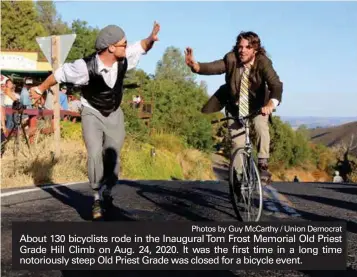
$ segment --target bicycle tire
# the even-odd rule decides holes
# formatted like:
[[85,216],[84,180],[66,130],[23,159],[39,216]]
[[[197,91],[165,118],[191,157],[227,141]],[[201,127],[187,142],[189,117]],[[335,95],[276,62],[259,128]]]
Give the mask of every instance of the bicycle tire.
[[[260,176],[258,169],[255,162],[247,152],[245,148],[238,148],[233,155],[230,162],[229,173],[229,186],[230,196],[233,208],[236,214],[238,220],[251,222],[252,221],[259,221],[261,216],[263,204],[263,194]],[[242,215],[245,211],[241,211],[244,204],[242,200],[243,196],[241,187],[238,183],[234,167],[235,161],[242,154],[244,158],[243,165],[244,163],[246,168],[248,164],[249,166],[250,172],[245,172],[242,183],[245,182],[245,184],[251,182],[253,183],[253,189],[257,189],[258,195],[258,210],[257,214],[253,220],[244,220],[244,217]],[[246,189],[246,186],[243,187]]]

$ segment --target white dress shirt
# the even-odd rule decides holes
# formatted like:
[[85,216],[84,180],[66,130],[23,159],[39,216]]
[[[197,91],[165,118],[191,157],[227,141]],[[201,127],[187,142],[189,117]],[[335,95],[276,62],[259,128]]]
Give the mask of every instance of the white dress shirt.
[[[89,76],[87,66],[83,59],[78,59],[71,63],[66,63],[54,72],[54,77],[58,83],[71,83],[75,85],[87,85],[89,80]],[[98,65],[98,72],[102,75],[105,82],[110,88],[113,88],[116,82],[118,66],[116,61],[111,67],[104,66],[97,53],[96,57]],[[127,70],[130,70],[134,68],[138,65],[141,55],[146,54],[145,50],[142,48],[140,40],[132,45],[128,45],[126,51],[126,57],[128,62],[128,66]],[[95,109],[95,108],[91,106],[85,98],[81,97],[81,102],[83,106],[89,107]]]

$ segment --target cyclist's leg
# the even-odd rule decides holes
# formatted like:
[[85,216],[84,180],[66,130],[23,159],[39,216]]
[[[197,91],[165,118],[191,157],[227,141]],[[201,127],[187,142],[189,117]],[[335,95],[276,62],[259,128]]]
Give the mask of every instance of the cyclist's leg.
[[[228,129],[229,129],[232,146],[231,149],[231,156],[235,153],[237,149],[245,146],[245,132],[244,128],[240,124],[233,120],[229,120],[228,123]],[[234,161],[234,166],[239,177],[242,172],[242,164],[241,159],[237,158]]]
[[111,206],[112,202],[111,191],[112,187],[117,183],[119,172],[120,165],[119,162],[120,154],[124,141],[125,136],[124,115],[122,109],[119,107],[116,111],[109,115],[106,119],[105,125],[104,140],[104,144],[103,148],[104,154],[103,161],[104,159],[104,173],[103,180],[107,187],[106,194],[108,198],[104,199],[109,203],[105,203]]
[[270,145],[269,122],[269,116],[257,115],[253,120],[254,125],[256,134],[256,143],[258,151],[258,166],[262,181],[270,181],[271,175],[268,170],[268,162],[270,155]]
[[103,174],[103,140],[104,120],[102,115],[98,112],[88,107],[84,107],[81,114],[82,122],[82,132],[87,151],[88,159],[87,164],[88,176],[90,185],[93,191],[94,196],[93,215],[94,218],[98,218],[102,216],[102,209],[101,204],[102,196],[100,191],[101,185],[101,181]]

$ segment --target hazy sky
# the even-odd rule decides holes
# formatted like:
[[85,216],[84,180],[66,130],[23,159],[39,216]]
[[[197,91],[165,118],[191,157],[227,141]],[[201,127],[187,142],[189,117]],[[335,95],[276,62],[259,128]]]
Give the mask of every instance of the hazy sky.
[[[117,24],[125,30],[129,43],[148,37],[155,19],[161,24],[160,40],[148,54],[142,58],[138,67],[149,73],[154,73],[156,64],[168,46],[175,46],[183,50],[188,46],[193,47],[196,60],[205,62],[222,58],[232,48],[239,32],[250,30],[258,33],[272,60],[275,68],[284,84],[283,101],[276,114],[287,116],[357,116],[357,31],[357,2],[183,2],[92,2],[84,1],[78,2],[68,1],[66,2],[56,2],[56,6],[64,21],[70,23],[76,19],[86,20],[90,26],[102,28],[109,24]],[[216,76],[198,76],[197,80],[206,80],[210,95],[224,82],[224,75]]]

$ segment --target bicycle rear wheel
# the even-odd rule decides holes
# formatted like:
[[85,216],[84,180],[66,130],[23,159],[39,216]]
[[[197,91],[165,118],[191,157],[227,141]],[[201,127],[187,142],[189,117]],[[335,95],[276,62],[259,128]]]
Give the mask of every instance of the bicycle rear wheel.
[[[263,192],[258,169],[251,155],[243,148],[239,148],[234,154],[231,161],[229,172],[229,180],[230,194],[233,207],[238,219],[239,220],[248,222],[259,221],[261,216],[263,203]],[[235,166],[238,162],[241,166],[238,170]]]

